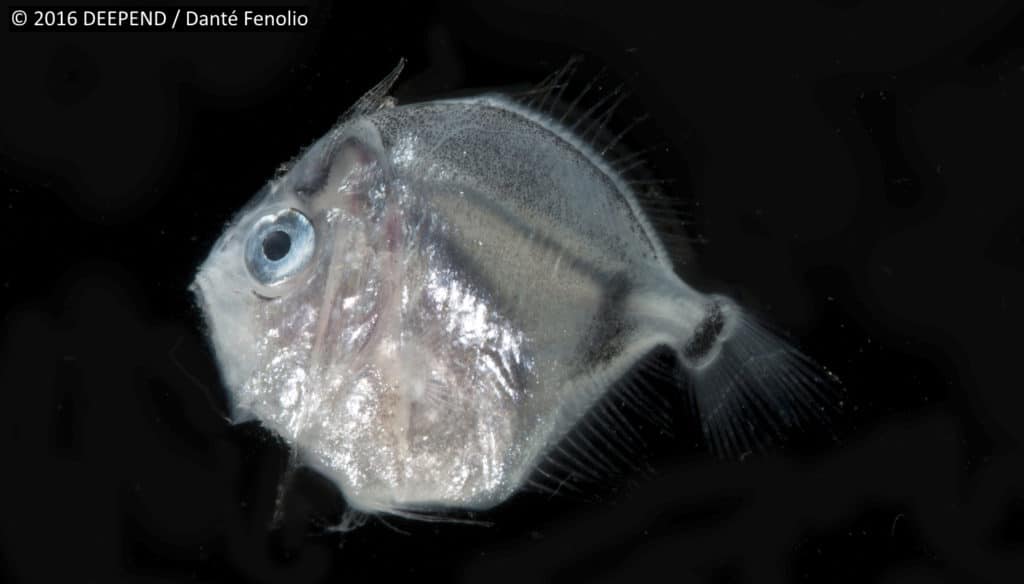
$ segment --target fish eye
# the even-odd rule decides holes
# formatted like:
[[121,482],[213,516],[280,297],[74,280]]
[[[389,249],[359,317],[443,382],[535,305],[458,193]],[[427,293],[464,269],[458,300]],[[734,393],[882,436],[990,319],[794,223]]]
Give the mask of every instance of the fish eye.
[[260,217],[252,226],[245,248],[245,262],[250,275],[259,283],[265,286],[276,286],[302,271],[312,257],[315,249],[315,231],[307,216],[294,209],[285,209],[280,211]]
[[291,243],[291,238],[289,234],[280,230],[275,230],[267,234],[264,238],[262,244],[264,257],[270,261],[279,261],[287,255],[290,249]]

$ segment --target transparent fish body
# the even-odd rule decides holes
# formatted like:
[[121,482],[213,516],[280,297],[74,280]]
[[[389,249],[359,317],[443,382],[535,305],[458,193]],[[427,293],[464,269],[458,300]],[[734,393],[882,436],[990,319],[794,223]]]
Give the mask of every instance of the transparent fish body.
[[658,347],[672,348],[692,383],[708,437],[721,447],[740,448],[756,438],[747,432],[756,418],[770,426],[786,425],[819,407],[818,377],[803,357],[760,329],[729,299],[696,291],[673,272],[672,263],[628,183],[571,130],[549,116],[497,95],[397,105],[385,99],[387,79],[237,215],[200,269],[194,284],[237,419],[256,418],[296,447],[306,461],[336,483],[353,508],[370,512],[489,508],[517,492],[554,445],[641,360]]

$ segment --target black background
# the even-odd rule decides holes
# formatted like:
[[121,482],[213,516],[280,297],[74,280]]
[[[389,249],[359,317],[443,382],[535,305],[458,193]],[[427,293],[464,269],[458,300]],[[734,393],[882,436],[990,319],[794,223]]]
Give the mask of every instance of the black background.
[[[308,29],[284,32],[1,32],[3,71],[0,293],[2,297],[0,578],[16,581],[193,581],[318,582],[405,577],[517,582],[575,577],[614,580],[659,576],[685,582],[1020,582],[1024,576],[1024,386],[1021,380],[1024,282],[1024,23],[1011,2],[796,2],[684,3],[670,10],[655,2],[392,3],[349,2],[313,8]],[[690,202],[701,238],[697,263],[711,285],[764,313],[843,379],[847,391],[838,439],[721,462],[695,442],[684,408],[674,408],[675,427],[650,438],[641,473],[626,473],[586,496],[524,494],[479,518],[491,526],[374,521],[346,535],[328,531],[345,507],[337,491],[317,477],[300,471],[273,522],[277,486],[289,454],[270,434],[250,425],[232,428],[220,415],[224,397],[187,285],[225,221],[287,160],[329,128],[339,114],[404,56],[410,62],[395,91],[401,99],[537,82],[574,54],[632,92],[624,110],[645,110],[652,120],[630,135],[631,146],[657,145],[648,158],[654,174],[672,179],[669,194]]]

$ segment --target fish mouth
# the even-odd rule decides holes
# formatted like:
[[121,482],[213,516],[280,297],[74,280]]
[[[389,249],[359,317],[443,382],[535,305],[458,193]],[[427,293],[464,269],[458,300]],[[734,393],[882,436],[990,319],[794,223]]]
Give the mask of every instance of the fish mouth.
[[203,276],[201,273],[196,275],[192,282],[188,285],[187,289],[192,295],[199,309],[205,316],[207,313],[208,305],[203,288]]
[[203,274],[199,272],[186,289],[192,294],[194,304],[199,312],[199,321],[212,347],[216,349],[216,340],[213,334],[215,321],[210,302],[210,280]]

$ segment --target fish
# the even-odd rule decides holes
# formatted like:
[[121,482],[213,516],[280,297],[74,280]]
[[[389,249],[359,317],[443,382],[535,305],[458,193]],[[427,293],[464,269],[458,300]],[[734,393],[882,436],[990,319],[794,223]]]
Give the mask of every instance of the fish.
[[776,334],[726,294],[700,292],[680,277],[637,188],[608,156],[612,140],[601,142],[552,113],[557,83],[548,83],[540,101],[496,92],[399,104],[389,93],[405,61],[355,103],[329,131],[288,164],[231,220],[198,270],[192,285],[236,422],[257,420],[301,454],[304,463],[335,483],[350,508],[368,514],[401,514],[486,510],[501,504],[522,488],[564,437],[654,351],[668,349],[677,361],[679,382],[691,392],[706,441],[719,451],[745,453],[769,437],[825,414],[831,405],[831,374]]

